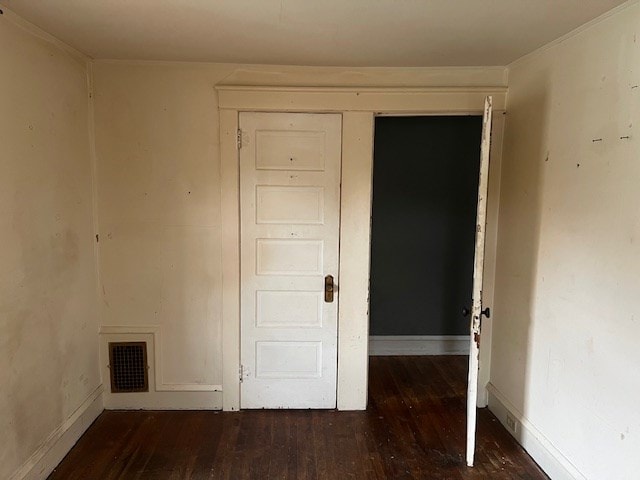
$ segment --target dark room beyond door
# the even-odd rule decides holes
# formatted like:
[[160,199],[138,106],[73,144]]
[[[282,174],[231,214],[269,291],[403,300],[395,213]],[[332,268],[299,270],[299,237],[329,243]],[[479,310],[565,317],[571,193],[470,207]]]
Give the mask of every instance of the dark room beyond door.
[[371,264],[370,335],[375,336],[423,336],[468,335],[470,322],[460,314],[462,309],[471,305],[477,196],[482,116],[422,116],[418,117],[377,117],[375,125]]

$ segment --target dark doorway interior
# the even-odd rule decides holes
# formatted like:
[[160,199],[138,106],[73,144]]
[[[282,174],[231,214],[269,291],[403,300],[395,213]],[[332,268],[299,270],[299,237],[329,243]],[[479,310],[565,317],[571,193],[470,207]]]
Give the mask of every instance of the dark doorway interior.
[[378,336],[391,335],[463,335],[468,333],[468,320],[461,316],[461,309],[471,303],[474,245],[482,118],[478,116],[422,116],[418,117],[377,117],[375,123],[371,260],[370,334]]

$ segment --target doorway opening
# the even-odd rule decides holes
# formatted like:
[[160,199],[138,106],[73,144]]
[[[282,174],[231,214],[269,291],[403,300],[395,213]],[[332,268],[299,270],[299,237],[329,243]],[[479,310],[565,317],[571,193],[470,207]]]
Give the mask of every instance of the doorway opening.
[[[439,411],[441,427],[453,432],[451,440],[464,445],[470,320],[461,313],[472,305],[473,277],[483,116],[450,116],[388,116],[375,118],[371,246],[370,301],[370,390],[382,388],[378,378],[386,378],[390,388],[409,399],[421,399],[424,411]],[[463,463],[463,447],[455,463]],[[478,418],[480,425],[485,421],[483,415]]]
[[[374,339],[372,352],[389,353],[442,354],[463,353],[469,342],[446,342],[447,338],[461,340],[469,334],[468,319],[461,315],[462,309],[470,306],[471,302],[482,120],[482,116],[412,116],[408,117],[377,117],[375,122],[371,251],[371,293],[370,334]],[[386,338],[395,339],[395,343],[382,343]],[[410,341],[408,346],[402,343],[403,338]]]

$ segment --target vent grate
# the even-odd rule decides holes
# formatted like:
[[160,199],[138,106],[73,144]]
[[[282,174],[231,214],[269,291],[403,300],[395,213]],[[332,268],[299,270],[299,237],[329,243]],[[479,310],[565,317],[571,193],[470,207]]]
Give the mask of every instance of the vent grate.
[[111,382],[111,390],[113,393],[136,392],[148,392],[148,379],[147,356],[146,342],[109,342],[109,349],[110,372]]

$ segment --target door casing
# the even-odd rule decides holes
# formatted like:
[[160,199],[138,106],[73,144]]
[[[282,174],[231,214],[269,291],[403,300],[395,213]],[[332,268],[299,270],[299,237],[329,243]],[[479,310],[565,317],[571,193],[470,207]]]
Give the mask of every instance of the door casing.
[[[340,240],[340,303],[338,323],[338,364],[337,409],[342,410],[364,410],[367,404],[368,347],[368,305],[370,230],[374,120],[375,115],[449,115],[482,114],[485,96],[493,95],[495,114],[492,148],[485,265],[485,304],[492,304],[494,277],[503,117],[506,101],[506,87],[404,88],[334,88],[217,86],[220,112],[220,127],[223,290],[222,294],[223,394],[223,410],[231,411],[240,409],[240,293],[239,168],[237,142],[239,111],[265,112],[342,113],[343,123]],[[487,406],[486,385],[489,381],[491,324],[487,321],[483,326],[483,348],[480,363],[478,406]]]

